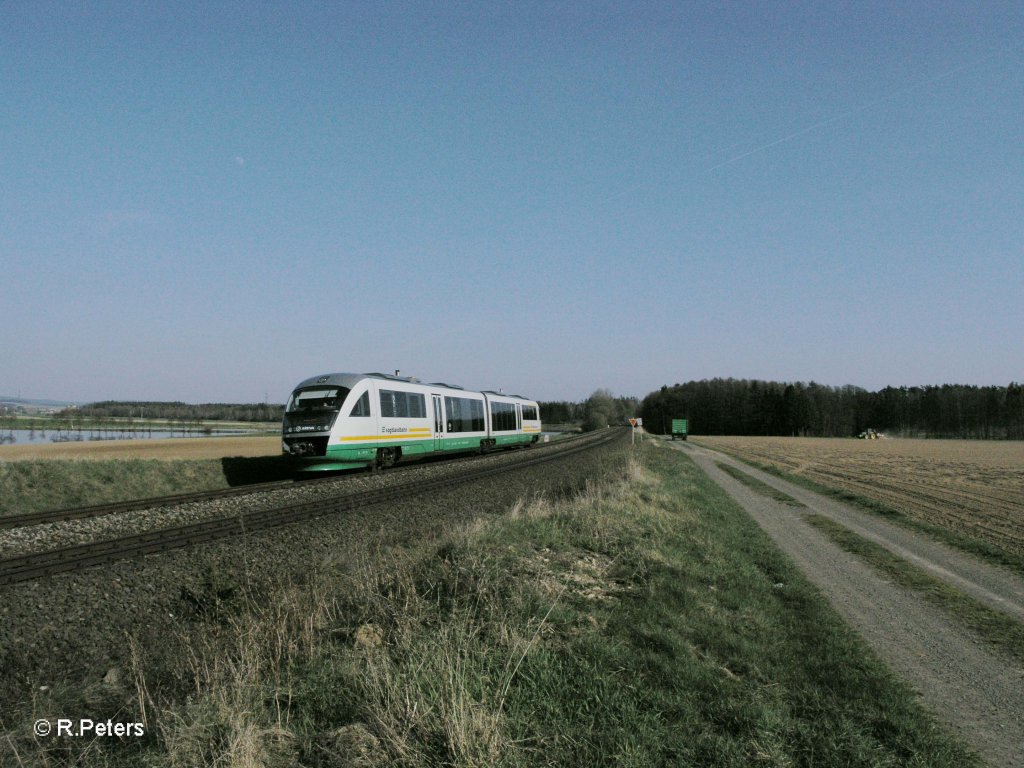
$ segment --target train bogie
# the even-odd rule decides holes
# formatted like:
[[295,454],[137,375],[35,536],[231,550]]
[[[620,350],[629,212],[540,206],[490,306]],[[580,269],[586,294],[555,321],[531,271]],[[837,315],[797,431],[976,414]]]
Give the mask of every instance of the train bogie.
[[282,449],[298,461],[301,471],[353,469],[371,465],[388,466],[404,458],[531,444],[539,439],[541,427],[537,402],[493,392],[472,392],[444,384],[423,384],[414,379],[380,374],[328,374],[301,381],[288,400],[282,428]]

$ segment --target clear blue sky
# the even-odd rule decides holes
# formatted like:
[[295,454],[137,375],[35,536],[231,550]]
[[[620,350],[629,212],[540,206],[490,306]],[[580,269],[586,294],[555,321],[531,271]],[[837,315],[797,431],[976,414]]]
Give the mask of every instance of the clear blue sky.
[[938,383],[1001,384],[1024,380],[1024,18],[1023,3],[372,3],[46,3],[0,2],[0,394],[81,400],[282,401],[296,381],[321,372],[382,370],[553,399],[582,399],[598,386],[640,397],[664,384],[718,376],[879,386]]

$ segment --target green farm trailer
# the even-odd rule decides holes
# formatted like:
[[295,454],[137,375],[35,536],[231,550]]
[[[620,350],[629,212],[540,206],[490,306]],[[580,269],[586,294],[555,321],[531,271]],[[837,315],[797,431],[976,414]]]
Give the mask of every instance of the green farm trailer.
[[673,441],[678,437],[683,440],[687,440],[688,424],[688,419],[672,419],[672,428],[671,432]]

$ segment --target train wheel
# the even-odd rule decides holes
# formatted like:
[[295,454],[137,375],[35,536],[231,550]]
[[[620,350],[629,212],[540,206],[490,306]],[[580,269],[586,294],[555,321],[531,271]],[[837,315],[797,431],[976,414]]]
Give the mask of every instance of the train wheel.
[[387,468],[393,466],[399,457],[398,449],[394,448],[379,448],[377,454],[376,465],[381,468]]

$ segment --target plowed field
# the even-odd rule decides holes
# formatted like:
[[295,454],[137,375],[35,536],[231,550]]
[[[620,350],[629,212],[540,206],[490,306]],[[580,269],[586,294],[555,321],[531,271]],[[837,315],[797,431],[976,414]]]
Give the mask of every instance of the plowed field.
[[1024,554],[1024,443],[1011,441],[976,441],[885,439],[875,441],[848,439],[744,437],[698,437],[693,441],[756,463],[772,466],[832,488],[842,489],[880,502],[908,516],[995,544],[1009,552]]

